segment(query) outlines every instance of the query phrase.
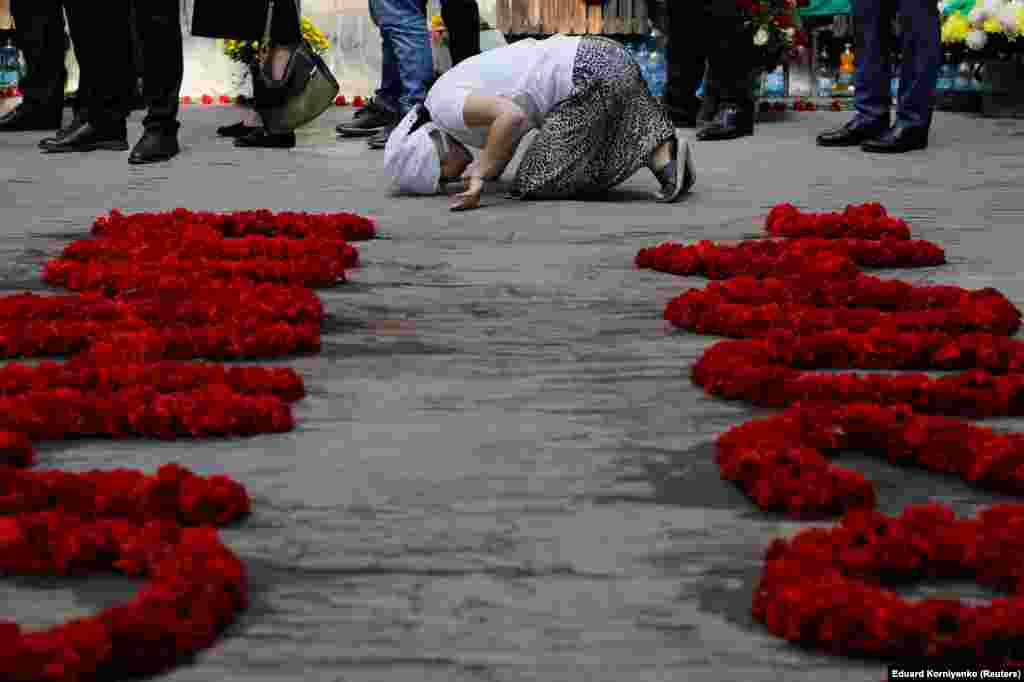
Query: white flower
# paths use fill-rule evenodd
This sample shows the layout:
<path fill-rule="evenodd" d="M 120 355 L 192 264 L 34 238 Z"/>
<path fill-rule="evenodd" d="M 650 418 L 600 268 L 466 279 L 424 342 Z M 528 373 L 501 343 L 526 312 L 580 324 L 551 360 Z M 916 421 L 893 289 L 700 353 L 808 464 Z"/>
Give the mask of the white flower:
<path fill-rule="evenodd" d="M 940 0 L 937 4 L 938 10 L 940 14 L 945 14 L 946 4 L 945 0 Z"/>
<path fill-rule="evenodd" d="M 977 5 L 968 13 L 968 20 L 972 26 L 981 26 L 987 18 L 983 8 Z"/>
<path fill-rule="evenodd" d="M 1001 8 L 998 14 L 999 21 L 1002 24 L 1003 30 L 1007 35 L 1016 35 L 1018 31 L 1017 19 L 1018 13 L 1024 7 L 1024 3 L 1017 0 L 1013 0 Z"/>
<path fill-rule="evenodd" d="M 969 32 L 966 37 L 967 46 L 971 49 L 976 50 L 980 50 L 984 48 L 987 43 L 988 39 L 987 35 L 984 31 L 975 29 Z"/>
<path fill-rule="evenodd" d="M 753 41 L 756 46 L 762 46 L 766 44 L 769 39 L 769 35 L 766 29 L 762 27 L 757 32 L 754 37 Z"/>
<path fill-rule="evenodd" d="M 790 27 L 783 30 L 788 40 L 792 40 L 795 36 L 797 30 L 793 27 Z"/>

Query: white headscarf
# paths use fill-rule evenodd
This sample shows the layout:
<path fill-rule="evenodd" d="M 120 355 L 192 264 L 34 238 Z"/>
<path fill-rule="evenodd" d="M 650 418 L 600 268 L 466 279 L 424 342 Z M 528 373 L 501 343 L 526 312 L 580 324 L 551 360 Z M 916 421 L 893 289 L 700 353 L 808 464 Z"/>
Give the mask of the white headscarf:
<path fill-rule="evenodd" d="M 432 121 L 426 123 L 409 135 L 410 130 L 419 119 L 418 107 L 414 107 L 402 120 L 388 138 L 385 149 L 385 169 L 395 189 L 402 193 L 428 195 L 440 192 L 441 160 L 438 148 L 435 144 L 435 137 L 441 144 L 444 151 L 447 147 L 447 139 Z"/>

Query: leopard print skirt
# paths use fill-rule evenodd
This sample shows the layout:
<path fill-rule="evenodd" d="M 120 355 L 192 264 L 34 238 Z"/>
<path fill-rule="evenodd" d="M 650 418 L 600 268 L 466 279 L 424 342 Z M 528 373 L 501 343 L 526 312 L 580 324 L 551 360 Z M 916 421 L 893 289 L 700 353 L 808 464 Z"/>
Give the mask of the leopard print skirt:
<path fill-rule="evenodd" d="M 572 95 L 561 103 L 548 115 L 524 156 L 518 170 L 513 195 L 525 199 L 552 199 L 598 195 L 623 182 L 648 164 L 655 149 L 675 137 L 675 127 L 659 102 L 651 95 L 638 66 L 630 55 L 619 43 L 603 37 L 590 36 L 582 38 L 576 57 L 573 74 L 574 86 Z"/>

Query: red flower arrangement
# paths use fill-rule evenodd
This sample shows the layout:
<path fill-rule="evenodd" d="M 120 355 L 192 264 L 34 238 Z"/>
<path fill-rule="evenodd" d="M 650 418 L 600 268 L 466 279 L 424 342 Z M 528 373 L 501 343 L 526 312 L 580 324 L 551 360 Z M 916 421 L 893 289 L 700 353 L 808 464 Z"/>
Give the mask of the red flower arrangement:
<path fill-rule="evenodd" d="M 712 395 L 789 409 L 779 415 L 742 424 L 717 438 L 717 461 L 723 477 L 737 483 L 760 508 L 797 515 L 846 513 L 839 527 L 801 531 L 792 541 L 773 542 L 753 603 L 754 616 L 778 636 L 838 653 L 905 658 L 952 656 L 964 661 L 1003 664 L 1020 659 L 1024 574 L 1017 561 L 1024 544 L 1024 504 L 992 507 L 975 520 L 957 521 L 950 510 L 937 506 L 910 508 L 895 520 L 873 512 L 875 487 L 860 474 L 831 465 L 823 455 L 847 448 L 879 453 L 898 463 L 911 463 L 995 489 L 1024 494 L 1024 436 L 998 432 L 934 414 L 985 416 L 1024 414 L 1024 343 L 1006 338 L 1020 327 L 1020 311 L 996 290 L 913 285 L 860 275 L 857 265 L 897 264 L 932 265 L 945 260 L 939 246 L 910 240 L 909 227 L 876 204 L 849 207 L 841 214 L 804 214 L 789 203 L 772 208 L 765 225 L 770 234 L 791 239 L 721 247 L 705 241 L 691 248 L 669 243 L 639 252 L 637 266 L 717 278 L 746 275 L 681 295 L 667 305 L 664 317 L 688 329 L 745 338 L 714 344 L 694 365 L 691 378 Z M 955 600 L 907 601 L 885 587 L 886 582 L 917 577 L 959 577 L 967 572 L 986 584 L 1013 593 L 984 607 L 966 606 Z M 950 376 L 814 373 L 810 369 L 962 369 Z"/>
<path fill-rule="evenodd" d="M 0 367 L 0 573 L 73 575 L 113 569 L 132 576 L 148 576 L 149 583 L 126 603 L 45 631 L 23 632 L 17 624 L 0 621 L 0 675 L 1 679 L 64 682 L 154 674 L 211 645 L 220 631 L 247 605 L 245 566 L 220 541 L 214 528 L 249 513 L 251 503 L 244 486 L 225 476 L 199 477 L 179 465 L 165 465 L 153 476 L 130 470 L 70 472 L 22 470 L 35 462 L 32 440 L 92 435 L 173 438 L 282 432 L 294 427 L 290 404 L 306 393 L 300 377 L 291 369 L 183 363 L 171 359 L 271 356 L 318 349 L 323 310 L 320 300 L 307 288 L 260 284 L 267 281 L 334 284 L 358 259 L 347 240 L 373 237 L 373 222 L 347 214 L 324 216 L 249 211 L 223 215 L 182 211 L 128 216 L 115 212 L 93 225 L 94 240 L 74 243 L 47 265 L 46 280 L 89 291 L 67 296 L 16 295 L 0 298 L 0 355 L 74 354 L 63 364 L 44 361 L 33 367 L 13 363 Z"/>
<path fill-rule="evenodd" d="M 700 275 L 713 279 L 723 279 L 742 275 L 759 276 L 786 276 L 851 277 L 859 272 L 858 265 L 870 267 L 919 267 L 945 264 L 945 255 L 941 248 L 929 242 L 919 241 L 839 239 L 801 239 L 797 240 L 758 240 L 726 245 L 703 241 L 691 246 L 668 241 L 653 248 L 641 249 L 636 258 L 636 266 L 682 275 Z"/>
<path fill-rule="evenodd" d="M 1024 495 L 1024 436 L 997 432 L 991 429 L 974 426 L 962 420 L 916 414 L 907 406 L 882 407 L 866 403 L 806 403 L 794 406 L 776 416 L 750 421 L 723 434 L 717 441 L 717 460 L 724 479 L 736 481 L 762 510 L 782 510 L 796 516 L 840 513 L 845 510 L 874 507 L 875 489 L 861 474 L 830 465 L 822 454 L 851 449 L 882 454 L 893 464 L 914 464 L 933 471 L 958 475 L 973 484 Z"/>
<path fill-rule="evenodd" d="M 995 666 L 1011 665 L 1020 658 L 1019 642 L 1024 630 L 1020 615 L 1024 606 L 1024 573 L 1018 560 L 1024 535 L 1024 505 L 997 505 L 981 513 L 976 520 L 957 520 L 950 508 L 935 504 L 909 507 L 896 519 L 871 511 L 850 511 L 836 528 L 804 530 L 790 541 L 775 540 L 767 551 L 764 571 L 754 596 L 753 614 L 778 636 L 816 646 L 838 654 L 865 655 L 905 660 L 935 657 Z M 885 588 L 886 584 L 924 578 L 959 578 L 972 575 L 980 583 L 1011 592 L 1011 596 L 993 599 L 989 605 L 971 607 L 953 599 L 928 599 L 912 602 Z"/>
<path fill-rule="evenodd" d="M 149 576 L 149 582 L 129 602 L 45 631 L 24 633 L 15 623 L 0 622 L 0 677 L 9 680 L 80 680 L 105 678 L 116 679 L 160 672 L 213 643 L 218 632 L 232 621 L 235 613 L 247 605 L 246 571 L 240 560 L 221 543 L 214 528 L 185 528 L 173 522 L 151 521 L 141 525 L 116 519 L 95 520 L 52 511 L 0 517 L 0 573 L 76 575 L 114 569 L 131 576 Z"/>
<path fill-rule="evenodd" d="M 915 286 L 896 280 L 885 280 L 863 275 L 848 278 L 836 278 L 823 288 L 815 279 L 800 276 L 757 279 L 750 277 L 738 277 L 722 282 L 715 282 L 700 290 L 690 290 L 672 300 L 665 309 L 665 318 L 677 326 L 701 333 L 740 338 L 760 336 L 777 330 L 806 335 L 842 329 L 854 332 L 866 332 L 879 328 L 904 332 L 942 331 L 948 333 L 985 332 L 1010 335 L 1020 327 L 1020 313 L 1003 295 L 992 289 L 972 291 L 950 286 Z"/>
<path fill-rule="evenodd" d="M 867 203 L 860 205 L 850 205 L 841 213 L 804 213 L 791 204 L 780 204 L 771 209 L 766 220 L 766 231 L 773 236 L 793 238 L 800 237 L 837 238 L 868 240 L 891 239 L 910 240 L 909 226 L 901 219 L 891 217 L 879 203 Z"/>

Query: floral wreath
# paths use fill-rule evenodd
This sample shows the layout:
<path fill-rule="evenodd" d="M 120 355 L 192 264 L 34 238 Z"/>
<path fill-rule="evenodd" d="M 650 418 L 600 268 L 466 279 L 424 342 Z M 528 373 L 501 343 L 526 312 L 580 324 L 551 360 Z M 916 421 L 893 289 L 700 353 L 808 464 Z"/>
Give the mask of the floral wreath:
<path fill-rule="evenodd" d="M 245 564 L 219 540 L 216 528 L 248 514 L 252 505 L 244 486 L 226 476 L 202 477 L 171 463 L 151 475 L 131 470 L 68 472 L 27 470 L 35 461 L 32 441 L 95 435 L 169 438 L 270 433 L 290 430 L 295 425 L 290 406 L 306 393 L 301 378 L 289 368 L 231 366 L 185 362 L 192 359 L 275 357 L 318 349 L 323 306 L 308 286 L 339 283 L 359 259 L 348 241 L 373 237 L 373 221 L 349 214 L 314 215 L 255 211 L 221 214 L 181 211 L 127 216 L 116 211 L 95 221 L 92 239 L 75 242 L 47 264 L 44 279 L 81 292 L 66 296 L 16 295 L 0 298 L 0 355 L 8 358 L 62 353 L 71 355 L 65 363 L 8 364 L 0 368 L 0 574 L 79 575 L 111 570 L 149 579 L 135 597 L 122 604 L 44 631 L 24 631 L 15 623 L 0 621 L 0 679 L 60 682 L 148 675 L 168 669 L 210 645 L 248 603 Z"/>
<path fill-rule="evenodd" d="M 941 656 L 994 666 L 1020 662 L 1024 576 L 1019 560 L 1024 527 L 1024 504 L 994 506 L 973 520 L 958 520 L 942 505 L 911 506 L 895 519 L 875 512 L 876 490 L 862 475 L 831 464 L 824 455 L 849 448 L 877 453 L 892 461 L 957 475 L 976 485 L 1024 495 L 1024 436 L 971 425 L 959 416 L 1024 415 L 1024 343 L 1007 337 L 1020 327 L 1021 312 L 995 289 L 970 290 L 949 286 L 917 286 L 863 275 L 857 266 L 927 266 L 945 262 L 941 247 L 911 240 L 908 226 L 875 204 L 848 207 L 842 214 L 806 214 L 786 203 L 771 210 L 765 228 L 778 239 L 723 246 L 704 241 L 692 247 L 671 243 L 639 251 L 637 266 L 727 280 L 677 297 L 666 306 L 665 317 L 686 330 L 738 337 L 709 347 L 692 367 L 691 378 L 711 395 L 788 409 L 775 416 L 749 421 L 718 436 L 716 458 L 722 477 L 735 483 L 761 508 L 798 516 L 846 513 L 837 527 L 804 530 L 789 541 L 777 540 L 769 547 L 753 603 L 753 615 L 779 637 L 835 653 L 907 660 Z M 1011 594 L 976 608 L 948 598 L 907 601 L 889 588 L 893 580 L 966 576 Z M 958 370 L 948 376 L 820 373 L 821 369 Z"/>

